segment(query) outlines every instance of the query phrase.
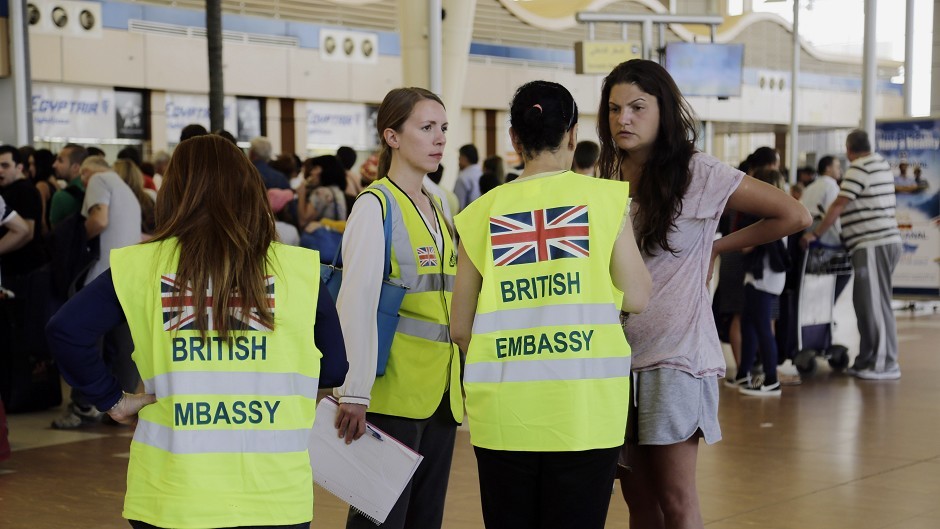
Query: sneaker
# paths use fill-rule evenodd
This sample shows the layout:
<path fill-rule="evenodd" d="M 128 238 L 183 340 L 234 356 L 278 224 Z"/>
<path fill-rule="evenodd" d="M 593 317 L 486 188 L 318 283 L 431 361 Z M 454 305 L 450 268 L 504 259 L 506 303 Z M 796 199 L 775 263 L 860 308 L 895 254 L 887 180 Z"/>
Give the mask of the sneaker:
<path fill-rule="evenodd" d="M 791 360 L 787 360 L 778 367 L 777 372 L 778 379 L 783 386 L 794 386 L 802 384 L 802 380 L 798 370 Z"/>
<path fill-rule="evenodd" d="M 799 372 L 795 365 L 788 358 L 784 363 L 779 365 L 777 369 L 778 375 L 782 374 L 792 376 L 799 376 Z"/>
<path fill-rule="evenodd" d="M 883 371 L 877 371 L 873 369 L 860 370 L 855 372 L 854 376 L 860 379 L 867 380 L 896 380 L 901 378 L 901 372 L 899 367 L 896 365 L 891 368 L 888 368 Z"/>
<path fill-rule="evenodd" d="M 781 386 L 779 381 L 769 385 L 764 384 L 756 385 L 749 385 L 741 387 L 738 391 L 742 394 L 752 396 L 781 396 Z"/>
<path fill-rule="evenodd" d="M 87 409 L 83 409 L 79 406 L 72 403 L 68 407 L 65 413 L 60 417 L 52 421 L 51 426 L 56 429 L 73 429 L 78 428 L 85 424 L 100 423 L 105 414 L 99 411 L 92 406 Z"/>
<path fill-rule="evenodd" d="M 857 364 L 853 364 L 852 366 L 844 370 L 844 373 L 849 376 L 857 376 L 858 373 L 862 371 L 869 370 L 870 368 L 866 366 L 861 366 Z"/>
<path fill-rule="evenodd" d="M 733 378 L 725 377 L 724 382 L 723 381 L 724 386 L 733 389 L 738 389 L 746 386 L 750 384 L 751 380 L 749 376 L 737 379 Z"/>

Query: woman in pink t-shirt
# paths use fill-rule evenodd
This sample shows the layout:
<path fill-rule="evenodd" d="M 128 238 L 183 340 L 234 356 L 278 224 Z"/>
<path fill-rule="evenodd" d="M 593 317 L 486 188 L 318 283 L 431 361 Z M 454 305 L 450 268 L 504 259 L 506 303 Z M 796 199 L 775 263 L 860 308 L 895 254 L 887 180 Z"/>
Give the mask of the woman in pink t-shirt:
<path fill-rule="evenodd" d="M 653 280 L 653 292 L 648 306 L 641 314 L 623 315 L 624 328 L 632 347 L 635 382 L 620 475 L 624 497 L 630 509 L 631 528 L 694 528 L 703 526 L 695 483 L 698 438 L 713 443 L 721 438 L 717 417 L 718 378 L 724 376 L 724 362 L 711 311 L 707 283 L 715 257 L 720 253 L 762 244 L 805 228 L 811 220 L 804 207 L 780 190 L 749 177 L 712 157 L 695 151 L 696 124 L 693 114 L 668 72 L 655 62 L 635 59 L 618 65 L 604 80 L 598 116 L 608 116 L 606 125 L 599 119 L 600 154 L 599 173 L 602 177 L 629 181 L 632 197 L 631 210 L 637 242 Z M 724 206 L 762 218 L 758 223 L 712 242 Z"/>

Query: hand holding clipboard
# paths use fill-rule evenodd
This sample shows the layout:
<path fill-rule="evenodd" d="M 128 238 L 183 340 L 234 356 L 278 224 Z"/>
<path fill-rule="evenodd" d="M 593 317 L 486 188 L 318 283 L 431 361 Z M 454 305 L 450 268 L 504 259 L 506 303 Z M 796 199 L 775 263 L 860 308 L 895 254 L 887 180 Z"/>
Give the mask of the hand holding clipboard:
<path fill-rule="evenodd" d="M 366 435 L 347 445 L 343 437 L 338 437 L 334 424 L 338 403 L 334 398 L 328 397 L 321 400 L 317 407 L 317 415 L 308 446 L 314 481 L 376 523 L 384 522 L 403 490 L 414 474 L 423 457 L 373 425 L 366 423 Z"/>

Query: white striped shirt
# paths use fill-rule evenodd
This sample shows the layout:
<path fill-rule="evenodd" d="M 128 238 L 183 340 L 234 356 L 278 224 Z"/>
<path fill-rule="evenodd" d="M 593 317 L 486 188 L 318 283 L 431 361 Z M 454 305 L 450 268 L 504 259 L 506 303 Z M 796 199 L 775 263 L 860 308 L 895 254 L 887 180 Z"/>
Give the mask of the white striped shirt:
<path fill-rule="evenodd" d="M 852 162 L 845 174 L 839 195 L 851 199 L 841 214 L 842 234 L 843 243 L 851 251 L 863 248 L 901 242 L 895 214 L 896 201 L 894 187 L 894 178 L 889 165 L 882 156 L 876 153 L 871 153 Z"/>

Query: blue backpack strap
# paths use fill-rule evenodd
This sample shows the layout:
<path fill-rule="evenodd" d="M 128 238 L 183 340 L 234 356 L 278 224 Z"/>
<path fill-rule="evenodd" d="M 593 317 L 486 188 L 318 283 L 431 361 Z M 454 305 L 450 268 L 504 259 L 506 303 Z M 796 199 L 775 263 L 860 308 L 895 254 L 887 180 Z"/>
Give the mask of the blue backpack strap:
<path fill-rule="evenodd" d="M 384 261 L 385 265 L 383 273 L 383 281 L 388 281 L 391 270 L 391 255 L 392 223 L 390 210 L 394 197 L 392 197 L 388 189 L 381 185 L 374 185 L 370 189 L 378 189 L 381 193 L 380 201 L 383 209 L 383 225 L 385 241 L 385 248 Z M 369 191 L 374 195 L 374 191 Z"/>
<path fill-rule="evenodd" d="M 383 227 L 385 242 L 385 249 L 384 260 L 385 266 L 383 272 L 383 281 L 388 281 L 391 270 L 391 261 L 392 220 L 389 214 L 391 205 L 394 200 L 388 189 L 381 185 L 373 185 L 361 192 L 360 197 L 367 193 L 375 196 L 379 201 L 382 208 L 383 222 Z"/>

